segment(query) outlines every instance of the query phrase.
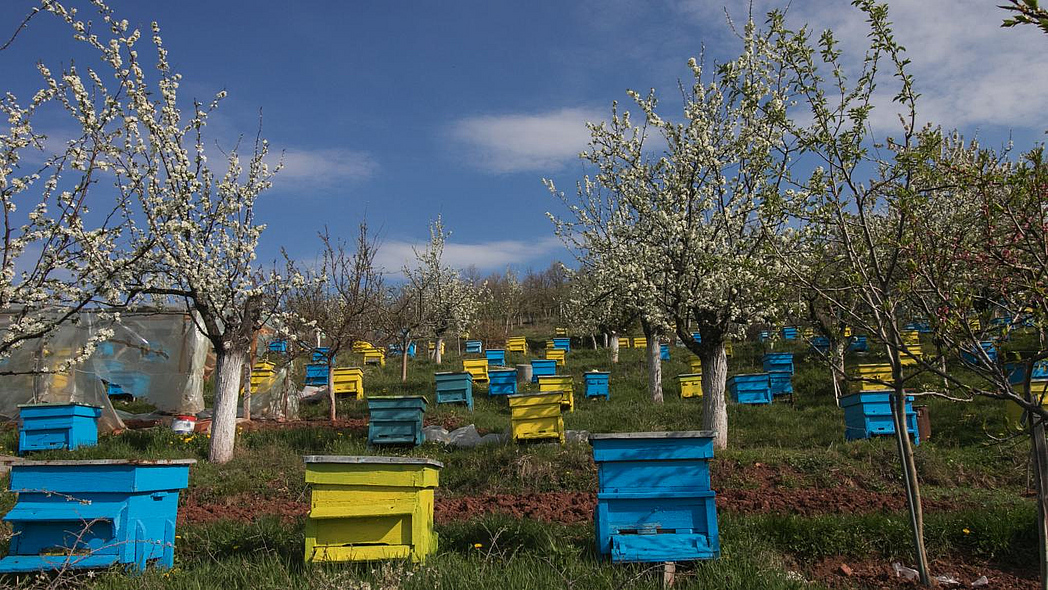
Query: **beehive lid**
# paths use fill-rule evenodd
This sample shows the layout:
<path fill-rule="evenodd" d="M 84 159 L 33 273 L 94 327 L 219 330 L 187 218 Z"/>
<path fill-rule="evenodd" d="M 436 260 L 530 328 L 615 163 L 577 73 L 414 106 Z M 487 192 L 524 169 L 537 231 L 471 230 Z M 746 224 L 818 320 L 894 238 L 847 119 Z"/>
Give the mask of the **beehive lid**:
<path fill-rule="evenodd" d="M 399 395 L 377 396 L 372 396 L 368 395 L 366 399 L 379 399 L 383 400 L 400 399 L 420 399 L 426 401 L 425 396 L 417 395 L 405 395 L 397 396 Z"/>
<path fill-rule="evenodd" d="M 717 434 L 713 431 L 670 431 L 666 432 L 639 432 L 617 433 L 590 434 L 589 439 L 594 440 L 625 439 L 658 439 L 681 438 L 710 438 Z"/>
<path fill-rule="evenodd" d="M 610 371 L 601 371 L 594 369 L 589 371 L 588 370 L 587 374 L 606 374 L 610 375 Z"/>
<path fill-rule="evenodd" d="M 16 405 L 19 408 L 42 407 L 51 407 L 74 406 L 87 407 L 101 410 L 103 407 L 95 405 L 78 402 L 63 402 L 55 403 L 40 402 L 36 403 L 29 403 Z"/>
<path fill-rule="evenodd" d="M 445 371 L 443 372 L 435 372 L 434 374 L 435 376 L 452 375 L 472 375 L 467 371 Z M 482 359 L 473 359 L 476 360 L 484 360 Z"/>
<path fill-rule="evenodd" d="M 304 462 L 308 464 L 313 463 L 365 464 L 378 465 L 408 465 L 429 466 L 439 468 L 443 468 L 443 463 L 432 459 L 412 457 L 366 456 L 326 455 L 308 455 L 303 457 Z"/>
<path fill-rule="evenodd" d="M 701 377 L 703 373 L 683 373 L 685 374 L 680 374 L 679 373 L 678 378 L 687 377 Z"/>
<path fill-rule="evenodd" d="M 42 461 L 30 460 L 22 460 L 10 463 L 13 466 L 83 466 L 104 465 L 119 466 L 123 465 L 136 466 L 172 466 L 191 465 L 197 463 L 196 459 L 149 460 L 106 459 L 101 459 L 97 460 L 46 460 Z"/>

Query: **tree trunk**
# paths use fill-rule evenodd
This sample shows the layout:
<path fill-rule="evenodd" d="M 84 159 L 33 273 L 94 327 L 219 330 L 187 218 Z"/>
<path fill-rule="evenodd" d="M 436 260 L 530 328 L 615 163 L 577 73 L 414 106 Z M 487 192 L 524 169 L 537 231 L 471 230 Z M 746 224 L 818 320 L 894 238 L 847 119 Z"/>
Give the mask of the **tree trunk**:
<path fill-rule="evenodd" d="M 243 418 L 247 421 L 251 421 L 251 407 L 252 385 L 251 381 L 252 367 L 250 363 L 245 363 L 243 367 L 244 374 L 242 374 L 243 392 L 243 399 L 242 410 Z"/>
<path fill-rule="evenodd" d="M 906 489 L 908 509 L 910 513 L 916 563 L 922 584 L 928 586 L 933 583 L 929 573 L 927 553 L 923 533 L 923 515 L 920 490 L 913 453 L 913 446 L 908 431 L 905 409 L 906 397 L 904 389 L 900 354 L 896 349 L 890 352 L 893 362 L 893 379 L 895 390 L 892 396 L 892 411 L 899 457 L 903 472 L 903 478 Z"/>
<path fill-rule="evenodd" d="M 437 365 L 441 365 L 442 361 L 442 354 L 441 350 L 444 340 L 443 336 L 438 336 L 436 340 L 434 354 L 434 360 Z"/>
<path fill-rule="evenodd" d="M 702 363 L 703 414 L 702 429 L 714 431 L 714 448 L 718 450 L 727 448 L 728 436 L 728 420 L 726 408 L 726 394 L 727 364 L 724 343 L 722 342 L 714 346 L 703 346 L 703 352 L 700 356 Z"/>
<path fill-rule="evenodd" d="M 611 337 L 611 351 L 612 353 L 611 362 L 616 364 L 619 360 L 619 340 L 616 332 L 613 331 Z"/>
<path fill-rule="evenodd" d="M 845 393 L 845 389 L 847 386 L 845 375 L 845 351 L 847 347 L 847 340 L 838 340 L 834 345 L 831 355 L 831 376 L 836 404 L 840 406 L 840 399 Z"/>
<path fill-rule="evenodd" d="M 609 345 L 609 338 L 607 332 L 603 332 L 603 340 L 604 346 L 606 349 Z"/>
<path fill-rule="evenodd" d="M 1032 460 L 1034 470 L 1035 486 L 1038 510 L 1038 556 L 1040 579 L 1039 587 L 1043 590 L 1048 590 L 1048 444 L 1045 432 L 1044 421 L 1031 412 L 1029 413 Z M 1027 363 L 1024 397 L 1027 401 L 1035 404 L 1039 401 L 1032 396 L 1030 379 L 1032 374 L 1032 363 Z"/>
<path fill-rule="evenodd" d="M 328 366 L 328 388 L 330 408 L 329 409 L 329 419 L 333 425 L 336 421 L 337 415 L 336 396 L 334 386 L 334 368 L 330 363 Z"/>
<path fill-rule="evenodd" d="M 645 321 L 641 321 L 644 331 L 646 340 L 647 364 L 649 380 L 649 392 L 653 402 L 659 403 L 663 403 L 660 349 L 657 332 Z"/>
<path fill-rule="evenodd" d="M 227 343 L 228 351 L 218 346 L 216 350 L 215 395 L 209 456 L 209 460 L 215 463 L 224 463 L 232 459 L 235 440 L 237 403 L 243 364 L 247 356 L 247 346 L 235 347 Z"/>
<path fill-rule="evenodd" d="M 401 357 L 401 375 L 402 383 L 406 383 L 407 379 L 408 360 L 408 356 L 407 352 L 410 340 L 407 334 L 402 338 L 401 345 L 402 354 Z"/>
<path fill-rule="evenodd" d="M 591 334 L 592 346 L 593 344 L 594 351 L 598 349 L 597 339 L 595 334 Z"/>

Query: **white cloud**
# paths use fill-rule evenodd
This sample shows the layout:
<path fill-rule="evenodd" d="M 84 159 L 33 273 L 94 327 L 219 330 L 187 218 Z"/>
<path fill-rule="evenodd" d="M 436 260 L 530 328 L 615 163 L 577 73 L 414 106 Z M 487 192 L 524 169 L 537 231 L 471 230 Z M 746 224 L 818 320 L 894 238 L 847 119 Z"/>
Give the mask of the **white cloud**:
<path fill-rule="evenodd" d="M 455 268 L 464 269 L 474 265 L 479 271 L 500 270 L 510 265 L 519 266 L 551 254 L 564 247 L 558 238 L 550 236 L 529 241 L 515 240 L 500 240 L 471 244 L 446 242 L 442 260 L 445 264 Z M 422 249 L 427 245 L 423 242 L 416 243 L 400 240 L 388 240 L 381 243 L 376 258 L 376 266 L 383 269 L 386 274 L 399 274 L 403 266 L 415 266 L 415 257 L 414 248 Z"/>
<path fill-rule="evenodd" d="M 378 164 L 368 153 L 343 149 L 288 149 L 283 152 L 283 168 L 274 179 L 275 184 L 293 183 L 297 186 L 305 185 L 314 187 L 335 185 L 342 182 L 362 180 L 371 177 L 378 168 Z M 279 159 L 280 153 L 273 155 L 273 164 Z"/>
<path fill-rule="evenodd" d="M 1031 26 L 1002 30 L 999 23 L 1009 15 L 996 6 L 1001 3 L 981 0 L 891 0 L 888 19 L 893 23 L 896 40 L 905 47 L 920 98 L 917 106 L 922 120 L 964 130 L 990 125 L 1041 130 L 1048 128 L 1048 115 L 1042 107 L 1044 94 L 1048 94 L 1048 36 Z M 840 0 L 807 0 L 793 3 L 786 19 L 793 28 L 808 23 L 816 38 L 823 29 L 831 28 L 847 54 L 846 64 L 854 74 L 868 44 L 868 29 L 861 11 Z M 681 0 L 676 5 L 682 13 L 705 24 L 704 29 L 729 41 L 730 33 L 725 25 L 722 6 L 727 3 L 737 25 L 741 25 L 746 16 L 744 6 L 726 2 L 712 3 L 707 0 Z M 899 86 L 891 78 L 892 68 L 884 62 L 879 72 L 878 96 L 872 122 L 879 129 L 897 129 L 898 106 L 890 103 Z M 786 1 L 755 0 L 753 11 L 756 20 L 763 22 L 763 16 L 769 9 L 785 7 Z M 729 47 L 740 47 L 736 39 Z"/>
<path fill-rule="evenodd" d="M 488 171 L 498 173 L 529 171 L 545 172 L 562 168 L 567 163 L 576 159 L 579 153 L 584 150 L 591 136 L 585 123 L 601 121 L 606 113 L 595 109 L 581 108 L 563 108 L 558 110 L 534 114 L 515 114 L 475 116 L 462 119 L 453 124 L 451 136 L 466 146 L 466 154 L 475 166 Z"/>

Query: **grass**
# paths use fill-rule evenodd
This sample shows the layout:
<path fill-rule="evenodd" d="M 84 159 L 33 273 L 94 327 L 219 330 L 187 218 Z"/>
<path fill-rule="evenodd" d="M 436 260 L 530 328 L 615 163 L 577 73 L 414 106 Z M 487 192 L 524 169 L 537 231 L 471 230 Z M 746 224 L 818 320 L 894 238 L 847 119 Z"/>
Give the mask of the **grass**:
<path fill-rule="evenodd" d="M 284 523 L 262 514 L 254 523 L 226 521 L 180 526 L 175 569 L 132 576 L 117 570 L 56 581 L 89 588 L 368 588 L 660 588 L 659 572 L 643 565 L 611 565 L 596 558 L 591 524 L 565 525 L 490 515 L 439 526 L 440 550 L 421 567 L 402 563 L 310 566 L 302 562 L 303 522 Z M 207 435 L 182 436 L 161 428 L 104 436 L 97 447 L 39 453 L 33 458 L 196 458 L 187 495 L 204 504 L 247 495 L 279 501 L 306 501 L 302 454 L 383 454 L 428 457 L 444 462 L 439 492 L 443 496 L 561 491 L 594 492 L 597 474 L 588 444 L 494 445 L 465 449 L 427 443 L 415 449 L 368 449 L 364 428 L 336 429 L 318 423 L 297 428 L 252 430 L 239 433 L 235 459 L 222 466 L 206 463 Z M 1033 503 L 1021 497 L 1027 482 L 1028 441 L 1020 439 L 997 444 L 989 438 L 1004 431 L 1001 406 L 984 400 L 962 404 L 927 398 L 934 433 L 915 453 L 926 498 L 952 501 L 959 509 L 927 514 L 927 545 L 934 556 L 1030 564 L 1036 544 Z M 796 343 L 776 343 L 776 349 L 796 352 L 795 403 L 762 407 L 729 405 L 730 448 L 717 454 L 713 471 L 720 489 L 758 489 L 748 470 L 757 464 L 781 475 L 777 495 L 801 488 L 832 488 L 846 482 L 861 482 L 863 489 L 898 494 L 902 488 L 892 439 L 844 442 L 842 413 L 834 403 L 828 371 Z M 820 588 L 787 572 L 835 556 L 908 560 L 909 530 L 905 515 L 886 513 L 803 517 L 780 514 L 747 515 L 721 512 L 722 559 L 680 566 L 678 588 Z M 648 396 L 643 351 L 625 348 L 613 366 L 606 350 L 571 351 L 566 371 L 575 377 L 576 412 L 564 416 L 568 429 L 595 432 L 699 429 L 702 416 L 701 399 L 680 399 L 676 375 L 688 372 L 686 350 L 675 348 L 663 366 L 664 404 L 653 404 Z M 370 394 L 424 394 L 430 401 L 427 421 L 455 425 L 475 424 L 481 432 L 507 432 L 510 417 L 504 399 L 489 398 L 483 385 L 474 389 L 475 409 L 434 404 L 432 372 L 462 368 L 452 341 L 442 367 L 422 358 L 411 361 L 407 383 L 400 383 L 398 359 L 365 370 L 365 390 Z M 611 401 L 587 400 L 582 391 L 582 373 L 591 369 L 611 370 Z M 762 344 L 738 343 L 728 367 L 733 374 L 758 369 Z M 342 398 L 337 409 L 341 418 L 366 418 L 365 403 Z M 303 418 L 321 420 L 329 413 L 325 402 L 301 407 Z M 0 449 L 15 448 L 15 432 L 0 430 Z M 0 580 L 28 586 L 55 583 L 54 579 Z M 0 509 L 13 505 L 13 494 L 1 493 Z M 850 357 L 848 363 L 877 360 L 872 354 Z M 360 360 L 348 354 L 339 364 L 356 364 Z"/>

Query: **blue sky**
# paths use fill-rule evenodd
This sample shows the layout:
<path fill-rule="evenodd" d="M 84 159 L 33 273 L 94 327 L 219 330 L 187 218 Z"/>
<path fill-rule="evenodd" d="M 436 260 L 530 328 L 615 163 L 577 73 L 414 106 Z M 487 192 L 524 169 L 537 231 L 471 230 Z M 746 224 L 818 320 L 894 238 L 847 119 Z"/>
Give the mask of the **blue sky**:
<path fill-rule="evenodd" d="M 589 138 L 583 123 L 606 116 L 612 100 L 626 101 L 625 89 L 660 89 L 667 112 L 674 112 L 677 77 L 689 75 L 684 63 L 705 45 L 708 59 L 724 59 L 737 47 L 725 23 L 723 6 L 742 19 L 745 2 L 655 1 L 414 2 L 185 0 L 166 2 L 111 0 L 118 15 L 147 30 L 150 20 L 158 21 L 174 67 L 184 75 L 181 96 L 205 99 L 224 88 L 229 94 L 211 124 L 211 132 L 228 143 L 241 134 L 253 137 L 261 108 L 265 135 L 276 149 L 286 150 L 286 168 L 259 204 L 259 217 L 268 224 L 259 257 L 269 260 L 284 246 L 294 257 L 311 258 L 320 246 L 315 232 L 323 226 L 351 238 L 363 214 L 384 239 L 380 262 L 394 271 L 410 253 L 411 245 L 428 238 L 427 224 L 440 213 L 453 233 L 446 256 L 453 264 L 497 271 L 508 265 L 539 268 L 569 256 L 553 235 L 545 213 L 560 207 L 540 183 L 544 176 L 569 189 L 583 171 L 576 157 Z M 990 0 L 909 0 L 891 3 L 898 38 L 909 50 L 926 118 L 997 145 L 1011 136 L 1022 149 L 1042 139 L 1048 120 L 1042 97 L 1048 95 L 1048 37 L 1031 27 L 1004 31 L 997 26 L 1004 15 Z M 77 55 L 65 29 L 40 19 L 0 59 L 3 91 L 32 92 L 33 64 L 41 59 L 55 68 Z M 837 30 L 847 48 L 862 49 L 866 34 L 859 14 L 842 0 L 794 0 L 789 20 Z M 7 37 L 34 2 L 10 0 L 0 18 L 0 36 Z M 890 127 L 893 114 L 885 101 L 877 121 Z M 758 0 L 756 12 L 784 4 Z"/>

